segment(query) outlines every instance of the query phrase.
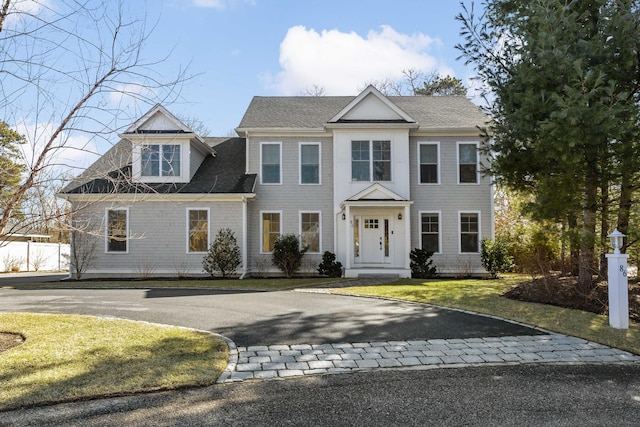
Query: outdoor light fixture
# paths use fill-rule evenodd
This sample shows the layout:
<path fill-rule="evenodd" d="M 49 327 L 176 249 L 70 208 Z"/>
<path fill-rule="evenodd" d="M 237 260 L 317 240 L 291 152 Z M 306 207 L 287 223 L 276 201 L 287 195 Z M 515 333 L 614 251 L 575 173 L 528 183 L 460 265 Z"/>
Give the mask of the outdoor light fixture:
<path fill-rule="evenodd" d="M 342 220 L 346 220 L 346 215 L 343 211 L 342 216 Z"/>
<path fill-rule="evenodd" d="M 402 213 L 399 213 L 398 216 L 398 220 L 402 220 Z"/>
<path fill-rule="evenodd" d="M 625 235 L 620 232 L 616 229 L 611 234 L 606 236 L 610 238 L 611 244 L 614 250 L 614 254 L 621 254 L 620 249 L 623 247 Z"/>

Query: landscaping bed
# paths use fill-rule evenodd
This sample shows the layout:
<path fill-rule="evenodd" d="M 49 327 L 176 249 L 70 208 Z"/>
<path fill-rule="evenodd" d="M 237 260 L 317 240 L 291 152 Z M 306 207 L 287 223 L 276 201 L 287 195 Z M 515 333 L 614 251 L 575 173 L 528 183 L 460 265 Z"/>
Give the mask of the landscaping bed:
<path fill-rule="evenodd" d="M 587 311 L 598 314 L 608 314 L 608 286 L 606 282 L 595 283 L 585 290 L 577 285 L 577 277 L 571 276 L 553 275 L 521 283 L 501 295 L 514 300 L 533 302 Z M 640 323 L 640 286 L 637 281 L 629 282 L 629 315 L 631 320 Z"/>

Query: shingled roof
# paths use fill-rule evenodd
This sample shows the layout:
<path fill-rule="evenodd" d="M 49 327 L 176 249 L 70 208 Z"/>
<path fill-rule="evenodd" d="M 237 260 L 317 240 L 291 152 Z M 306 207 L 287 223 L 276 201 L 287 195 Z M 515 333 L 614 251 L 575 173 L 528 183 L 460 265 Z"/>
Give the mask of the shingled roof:
<path fill-rule="evenodd" d="M 302 129 L 321 129 L 327 124 L 329 120 L 349 104 L 355 98 L 351 96 L 322 96 L 316 97 L 301 96 L 297 97 L 254 97 L 237 129 L 241 131 L 245 129 L 283 129 L 287 128 Z M 390 96 L 386 98 L 418 122 L 420 130 L 462 129 L 466 128 L 473 129 L 486 124 L 488 117 L 475 105 L 468 98 L 461 96 Z"/>
<path fill-rule="evenodd" d="M 205 142 L 211 146 L 215 146 L 216 156 L 207 156 L 189 183 L 161 183 L 157 184 L 141 183 L 133 183 L 131 179 L 131 143 L 124 138 L 75 180 L 64 188 L 61 194 L 151 194 L 155 193 L 168 194 L 232 194 L 253 193 L 257 174 L 244 174 L 246 161 L 245 150 L 245 138 L 225 138 L 220 142 L 221 138 L 204 138 Z"/>

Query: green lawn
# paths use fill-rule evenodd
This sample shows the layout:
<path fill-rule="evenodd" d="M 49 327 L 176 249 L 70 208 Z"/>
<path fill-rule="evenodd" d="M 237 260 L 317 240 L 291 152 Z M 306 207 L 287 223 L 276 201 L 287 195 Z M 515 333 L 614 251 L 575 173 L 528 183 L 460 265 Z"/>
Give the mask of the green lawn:
<path fill-rule="evenodd" d="M 0 331 L 20 333 L 26 338 L 23 344 L 0 353 L 0 410 L 74 400 L 190 386 L 213 384 L 224 370 L 228 360 L 228 347 L 222 339 L 208 334 L 175 327 L 166 327 L 139 322 L 72 315 L 17 313 L 0 313 Z"/>
<path fill-rule="evenodd" d="M 608 317 L 583 311 L 540 304 L 516 301 L 501 297 L 501 294 L 519 282 L 528 278 L 511 276 L 501 280 L 430 280 L 404 279 L 392 284 L 381 286 L 355 287 L 336 289 L 335 293 L 392 298 L 456 308 L 492 315 L 539 327 L 552 331 L 582 338 L 640 354 L 640 325 L 632 322 L 628 330 L 619 330 L 608 327 Z"/>
<path fill-rule="evenodd" d="M 241 280 L 235 279 L 185 279 L 181 280 L 175 279 L 151 280 L 103 280 L 71 281 L 49 282 L 34 284 L 19 284 L 10 286 L 19 289 L 60 289 L 65 288 L 69 289 L 78 288 L 86 289 L 91 288 L 194 288 L 229 290 L 246 290 L 267 291 L 288 290 L 303 287 L 308 287 L 322 285 L 328 285 L 332 283 L 343 282 L 350 279 L 316 278 L 294 278 L 290 279 L 278 278 L 270 278 L 268 279 L 245 279 Z"/>

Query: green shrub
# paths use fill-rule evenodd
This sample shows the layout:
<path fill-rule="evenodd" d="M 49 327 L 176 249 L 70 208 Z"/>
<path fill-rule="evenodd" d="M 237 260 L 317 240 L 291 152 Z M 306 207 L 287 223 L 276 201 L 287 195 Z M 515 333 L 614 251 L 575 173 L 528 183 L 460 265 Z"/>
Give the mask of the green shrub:
<path fill-rule="evenodd" d="M 434 252 L 424 249 L 415 248 L 410 253 L 410 266 L 412 274 L 412 278 L 431 278 L 437 276 L 437 267 L 433 266 L 433 260 L 430 259 Z"/>
<path fill-rule="evenodd" d="M 236 269 L 241 263 L 241 253 L 234 234 L 232 230 L 227 229 L 220 229 L 214 241 L 211 245 L 203 260 L 203 270 L 213 277 L 216 271 L 220 273 L 224 279 L 230 273 L 234 273 Z"/>
<path fill-rule="evenodd" d="M 276 266 L 285 274 L 287 278 L 290 278 L 297 272 L 301 265 L 303 257 L 307 250 L 307 247 L 301 249 L 299 240 L 297 236 L 292 234 L 278 236 L 275 241 L 272 256 L 272 263 Z"/>
<path fill-rule="evenodd" d="M 325 275 L 329 277 L 336 278 L 342 277 L 342 264 L 335 261 L 336 257 L 335 255 L 329 251 L 325 251 L 322 258 L 322 261 L 319 265 L 318 271 L 320 275 Z"/>
<path fill-rule="evenodd" d="M 507 243 L 499 239 L 483 239 L 481 245 L 481 261 L 485 269 L 490 273 L 492 278 L 498 278 L 500 273 L 510 271 L 513 267 L 513 258 L 509 255 Z"/>

